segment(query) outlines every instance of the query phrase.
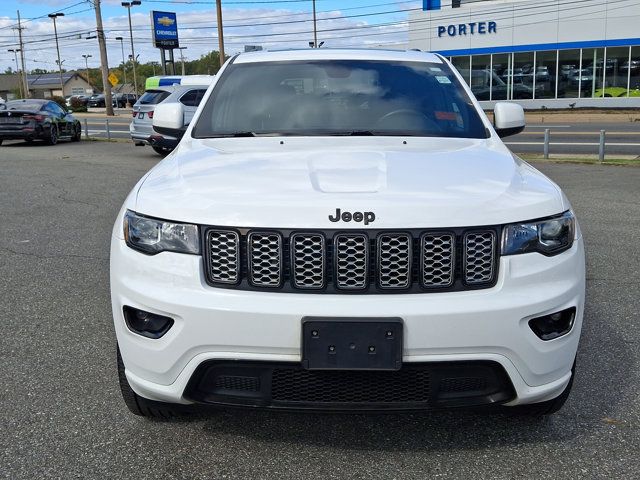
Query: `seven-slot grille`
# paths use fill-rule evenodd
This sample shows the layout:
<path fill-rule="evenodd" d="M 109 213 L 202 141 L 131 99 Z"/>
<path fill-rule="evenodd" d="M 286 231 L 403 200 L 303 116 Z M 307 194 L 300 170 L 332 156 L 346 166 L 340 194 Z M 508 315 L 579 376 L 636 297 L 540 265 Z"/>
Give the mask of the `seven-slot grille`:
<path fill-rule="evenodd" d="M 497 272 L 497 231 L 493 229 L 456 230 L 448 232 L 398 232 L 378 231 L 356 232 L 318 231 L 313 232 L 267 231 L 240 229 L 210 228 L 205 228 L 205 263 L 208 282 L 214 286 L 243 289 L 271 289 L 277 291 L 355 293 L 388 292 L 417 293 L 426 291 L 475 289 L 491 287 L 495 283 Z"/>

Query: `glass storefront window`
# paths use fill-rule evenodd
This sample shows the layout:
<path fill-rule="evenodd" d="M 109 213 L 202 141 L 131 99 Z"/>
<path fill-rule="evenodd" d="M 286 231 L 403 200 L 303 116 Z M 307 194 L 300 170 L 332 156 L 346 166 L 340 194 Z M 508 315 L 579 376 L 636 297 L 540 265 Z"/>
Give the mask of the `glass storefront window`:
<path fill-rule="evenodd" d="M 592 98 L 596 96 L 596 90 L 602 87 L 603 80 L 604 48 L 599 48 L 595 49 L 582 49 L 582 69 L 580 72 L 580 81 L 581 89 L 580 96 L 583 98 Z"/>
<path fill-rule="evenodd" d="M 605 84 L 604 89 L 596 92 L 596 96 L 613 97 L 626 97 L 628 92 L 628 69 L 622 68 L 629 63 L 629 47 L 609 47 L 606 52 Z"/>
<path fill-rule="evenodd" d="M 559 55 L 558 80 L 558 98 L 578 98 L 580 59 L 580 50 L 576 49 L 577 50 L 560 50 Z"/>
<path fill-rule="evenodd" d="M 471 62 L 471 81 L 470 86 L 472 91 L 478 100 L 491 100 L 491 94 L 492 81 L 491 74 L 491 55 L 477 55 L 472 57 Z"/>
<path fill-rule="evenodd" d="M 470 71 L 470 56 L 462 56 L 460 57 L 453 57 L 452 62 L 453 66 L 457 69 L 466 82 L 469 83 Z"/>
<path fill-rule="evenodd" d="M 494 54 L 492 57 L 492 85 L 491 100 L 508 100 L 507 72 L 510 68 L 510 60 L 511 54 Z"/>
<path fill-rule="evenodd" d="M 514 53 L 513 68 L 507 73 L 511 75 L 512 86 L 511 91 L 511 99 L 532 99 L 533 97 L 534 60 L 534 52 L 526 52 L 524 53 Z"/>
<path fill-rule="evenodd" d="M 634 46 L 631 50 L 631 61 L 627 63 L 627 67 L 623 66 L 622 70 L 629 72 L 628 75 L 630 78 L 630 96 L 635 97 L 640 97 L 640 46 Z"/>
<path fill-rule="evenodd" d="M 536 57 L 535 84 L 535 97 L 540 99 L 551 98 L 555 98 L 556 94 L 556 74 L 557 50 L 551 51 L 543 51 L 537 52 Z"/>

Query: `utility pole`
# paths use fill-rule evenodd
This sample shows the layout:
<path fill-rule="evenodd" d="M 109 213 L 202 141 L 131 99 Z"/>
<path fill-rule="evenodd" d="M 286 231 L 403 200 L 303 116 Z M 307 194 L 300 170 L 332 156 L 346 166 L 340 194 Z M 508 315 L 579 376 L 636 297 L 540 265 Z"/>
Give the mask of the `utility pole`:
<path fill-rule="evenodd" d="M 222 15 L 221 0 L 216 0 L 217 18 L 218 35 L 219 47 L 219 54 L 220 68 L 224 65 L 225 60 L 224 45 L 223 26 L 222 19 Z"/>
<path fill-rule="evenodd" d="M 185 65 L 184 61 L 183 50 L 187 48 L 188 47 L 179 47 L 180 52 L 181 64 L 182 76 L 185 76 Z"/>
<path fill-rule="evenodd" d="M 107 51 L 102 21 L 100 0 L 93 0 L 93 4 L 95 9 L 96 19 L 96 29 L 100 51 L 103 91 L 105 98 L 105 107 L 107 116 L 114 116 L 111 91 L 111 86 L 108 79 L 109 73 Z"/>
<path fill-rule="evenodd" d="M 141 0 L 133 0 L 128 2 L 121 2 L 121 5 L 128 9 L 128 18 L 130 34 L 131 52 L 132 65 L 133 69 L 134 83 L 134 92 L 137 97 L 137 85 L 136 62 L 136 58 L 134 50 L 134 44 L 132 32 L 131 11 L 131 7 L 141 5 Z"/>
<path fill-rule="evenodd" d="M 57 54 L 57 61 L 59 69 L 59 76 L 61 92 L 60 96 L 64 97 L 64 85 L 62 71 L 62 64 L 60 56 L 59 44 L 58 40 L 56 18 L 66 15 L 61 12 L 54 13 L 48 14 L 48 17 L 52 19 L 53 21 L 55 38 Z"/>
<path fill-rule="evenodd" d="M 90 58 L 93 56 L 90 54 L 82 54 L 82 56 L 85 60 L 86 79 L 89 84 L 90 84 L 89 72 L 88 67 L 88 58 Z"/>
<path fill-rule="evenodd" d="M 17 54 L 22 49 L 8 49 L 8 51 L 14 53 L 14 55 L 16 66 L 16 73 L 18 76 L 19 84 L 20 96 L 24 98 L 23 93 L 23 87 L 22 76 L 20 68 L 18 63 Z"/>
<path fill-rule="evenodd" d="M 314 38 L 314 48 L 319 48 L 318 44 L 317 35 L 316 13 L 316 2 L 317 1 L 313 0 L 312 5 L 313 3 L 313 18 Z"/>
<path fill-rule="evenodd" d="M 25 98 L 29 98 L 30 96 L 28 81 L 27 72 L 25 67 L 24 46 L 22 37 L 22 33 L 23 27 L 21 26 L 21 22 L 20 13 L 18 9 L 17 11 L 18 26 L 17 29 L 19 34 L 20 52 L 21 61 L 23 77 L 23 87 Z"/>

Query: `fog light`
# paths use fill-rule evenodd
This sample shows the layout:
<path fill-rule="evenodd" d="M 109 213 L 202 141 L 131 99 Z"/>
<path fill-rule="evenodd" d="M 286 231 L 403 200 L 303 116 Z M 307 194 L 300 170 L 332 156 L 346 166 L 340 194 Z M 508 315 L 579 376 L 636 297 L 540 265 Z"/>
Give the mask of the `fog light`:
<path fill-rule="evenodd" d="M 174 322 L 172 318 L 148 312 L 124 305 L 123 310 L 126 323 L 129 329 L 145 337 L 156 339 L 161 337 L 170 329 Z"/>
<path fill-rule="evenodd" d="M 565 335 L 571 331 L 575 318 L 576 310 L 575 306 L 562 311 L 529 320 L 528 324 L 534 333 L 541 339 L 546 341 L 554 339 Z"/>

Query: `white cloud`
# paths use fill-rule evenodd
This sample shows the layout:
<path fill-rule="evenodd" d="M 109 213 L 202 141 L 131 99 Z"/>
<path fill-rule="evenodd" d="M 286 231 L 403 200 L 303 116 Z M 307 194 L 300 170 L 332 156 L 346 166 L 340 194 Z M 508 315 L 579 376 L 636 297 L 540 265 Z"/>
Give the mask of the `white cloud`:
<path fill-rule="evenodd" d="M 292 10 L 259 8 L 226 8 L 223 13 L 226 54 L 231 54 L 242 51 L 245 44 L 261 45 L 265 48 L 307 48 L 309 41 L 313 40 L 313 22 L 300 20 L 311 20 L 311 13 Z M 318 41 L 325 41 L 325 47 L 399 46 L 407 41 L 407 25 L 403 23 L 376 27 L 375 23 L 387 23 L 406 18 L 406 14 L 390 18 L 384 16 L 343 18 L 360 12 L 338 10 L 318 14 Z M 57 19 L 61 54 L 65 68 L 84 69 L 82 54 L 91 54 L 93 66 L 97 66 L 99 59 L 97 40 L 84 40 L 87 33 L 95 34 L 95 19 L 91 11 L 81 15 L 70 15 Z M 209 51 L 219 49 L 215 28 L 216 22 L 215 8 L 178 12 L 179 33 L 181 46 L 187 47 L 183 54 L 189 59 L 195 59 Z M 56 53 L 52 22 L 48 18 L 30 22 L 25 33 L 27 68 L 56 68 Z M 120 43 L 114 40 L 116 36 L 124 37 L 125 57 L 130 54 L 128 21 L 127 14 L 103 18 L 108 48 L 109 64 L 118 65 L 122 59 Z M 160 59 L 159 51 L 151 45 L 151 30 L 149 14 L 132 10 L 135 48 L 141 62 Z M 15 22 L 9 18 L 0 16 L 0 69 L 4 69 L 14 63 L 11 55 L 5 50 L 14 42 L 12 29 L 2 28 Z M 407 4 L 414 8 L 417 2 L 397 2 Z M 57 0 L 43 0 L 59 3 Z"/>

